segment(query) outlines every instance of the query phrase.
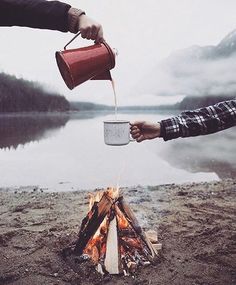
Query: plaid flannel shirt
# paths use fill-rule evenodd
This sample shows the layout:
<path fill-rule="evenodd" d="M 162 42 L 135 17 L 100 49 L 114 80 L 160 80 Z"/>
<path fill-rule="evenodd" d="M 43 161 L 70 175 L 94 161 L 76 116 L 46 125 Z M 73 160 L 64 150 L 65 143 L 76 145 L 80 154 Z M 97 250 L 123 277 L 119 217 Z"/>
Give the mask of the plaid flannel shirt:
<path fill-rule="evenodd" d="M 188 137 L 192 136 L 205 135 L 217 132 L 231 127 L 236 125 L 236 97 L 235 99 L 218 103 L 212 106 L 201 108 L 195 110 L 187 111 L 182 112 L 179 116 L 169 118 L 160 122 L 161 126 L 161 136 L 165 141 L 173 139 L 180 137 Z"/>

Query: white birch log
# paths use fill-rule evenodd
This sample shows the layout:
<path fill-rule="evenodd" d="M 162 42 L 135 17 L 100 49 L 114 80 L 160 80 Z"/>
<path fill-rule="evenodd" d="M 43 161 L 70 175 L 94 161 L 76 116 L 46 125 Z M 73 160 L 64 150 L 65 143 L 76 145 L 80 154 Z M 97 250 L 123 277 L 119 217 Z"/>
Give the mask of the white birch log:
<path fill-rule="evenodd" d="M 119 274 L 119 258 L 118 243 L 117 226 L 117 222 L 116 217 L 110 222 L 109 227 L 107 239 L 105 260 L 104 264 L 107 271 L 111 274 Z"/>

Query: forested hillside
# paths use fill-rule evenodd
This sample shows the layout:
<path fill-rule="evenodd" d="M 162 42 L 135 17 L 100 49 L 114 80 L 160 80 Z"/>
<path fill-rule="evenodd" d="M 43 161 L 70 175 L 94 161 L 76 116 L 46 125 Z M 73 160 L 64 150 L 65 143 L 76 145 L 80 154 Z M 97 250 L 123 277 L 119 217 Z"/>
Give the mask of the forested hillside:
<path fill-rule="evenodd" d="M 8 75 L 4 73 L 0 73 L 0 113 L 11 112 L 27 112 L 36 111 L 40 112 L 59 111 L 66 111 L 70 109 L 69 103 L 64 97 L 57 94 L 48 92 L 44 90 L 37 83 L 21 79 L 18 79 L 14 76 Z"/>
<path fill-rule="evenodd" d="M 201 97 L 185 97 L 181 102 L 176 104 L 175 107 L 177 109 L 184 110 L 188 110 L 200 108 L 205 107 L 212 105 L 213 105 L 222 101 L 231 100 L 235 98 L 232 96 L 203 96 Z"/>

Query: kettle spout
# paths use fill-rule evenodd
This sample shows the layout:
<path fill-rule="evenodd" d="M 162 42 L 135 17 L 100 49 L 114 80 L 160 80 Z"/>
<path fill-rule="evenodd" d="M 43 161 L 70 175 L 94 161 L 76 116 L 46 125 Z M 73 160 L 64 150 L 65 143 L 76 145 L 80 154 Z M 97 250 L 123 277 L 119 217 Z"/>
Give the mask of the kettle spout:
<path fill-rule="evenodd" d="M 109 70 L 107 71 L 106 71 L 103 73 L 99 74 L 92 78 L 92 80 L 112 80 L 111 74 Z"/>

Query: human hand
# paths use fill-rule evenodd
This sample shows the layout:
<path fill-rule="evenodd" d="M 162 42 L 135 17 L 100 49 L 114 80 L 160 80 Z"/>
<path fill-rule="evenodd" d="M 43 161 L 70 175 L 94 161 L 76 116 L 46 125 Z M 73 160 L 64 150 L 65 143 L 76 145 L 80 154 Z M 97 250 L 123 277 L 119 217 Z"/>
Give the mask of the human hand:
<path fill-rule="evenodd" d="M 95 41 L 95 43 L 100 43 L 104 41 L 103 34 L 103 30 L 101 25 L 92 19 L 87 16 L 82 10 L 79 10 L 71 7 L 68 13 L 69 21 L 69 31 L 76 33 L 80 30 L 82 38 L 90 39 Z"/>
<path fill-rule="evenodd" d="M 137 121 L 133 123 L 131 123 L 130 132 L 132 136 L 132 138 L 136 140 L 137 142 L 141 142 L 144 140 L 148 140 L 160 137 L 160 132 L 161 128 L 160 123 L 153 123 L 145 121 Z"/>
<path fill-rule="evenodd" d="M 100 43 L 104 41 L 103 34 L 103 29 L 101 25 L 85 15 L 81 15 L 79 19 L 79 31 L 81 32 L 81 36 L 89 40 L 90 39 L 95 41 L 95 43 Z"/>

